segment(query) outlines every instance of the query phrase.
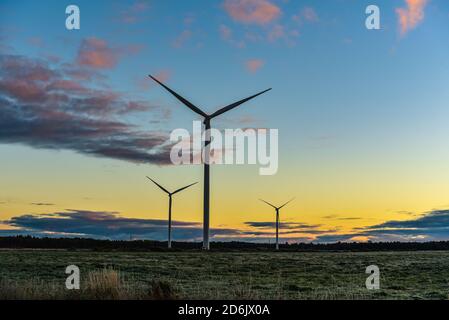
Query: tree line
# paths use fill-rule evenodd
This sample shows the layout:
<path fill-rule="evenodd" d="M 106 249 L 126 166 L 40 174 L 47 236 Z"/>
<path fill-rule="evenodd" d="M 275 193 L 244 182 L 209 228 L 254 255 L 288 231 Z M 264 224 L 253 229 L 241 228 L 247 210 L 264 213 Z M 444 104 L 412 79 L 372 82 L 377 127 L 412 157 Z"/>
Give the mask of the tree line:
<path fill-rule="evenodd" d="M 43 237 L 21 236 L 11 236 L 7 237 L 0 237 L 0 248 L 5 249 L 55 249 L 78 250 L 98 250 L 105 251 L 109 250 L 124 251 L 166 251 L 167 242 L 150 240 L 103 240 L 87 238 L 57 238 Z M 449 241 L 433 241 L 431 242 L 363 242 L 309 243 L 288 243 L 280 244 L 280 251 L 392 251 L 408 251 L 431 250 L 449 250 Z M 233 242 L 213 242 L 212 251 L 261 251 L 274 250 L 274 245 L 267 243 Z M 202 243 L 198 242 L 173 242 L 173 249 L 181 251 L 190 250 L 201 250 Z"/>

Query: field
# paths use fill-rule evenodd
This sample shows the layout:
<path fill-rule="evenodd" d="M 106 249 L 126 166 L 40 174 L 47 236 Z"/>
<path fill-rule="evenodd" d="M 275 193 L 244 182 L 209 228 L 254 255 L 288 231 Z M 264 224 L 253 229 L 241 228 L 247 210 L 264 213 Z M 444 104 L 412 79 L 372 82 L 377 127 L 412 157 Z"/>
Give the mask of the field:
<path fill-rule="evenodd" d="M 0 299 L 207 299 L 449 299 L 449 251 L 398 252 L 212 252 L 189 251 L 181 252 L 113 252 L 46 250 L 0 250 Z M 81 290 L 65 290 L 65 267 L 72 264 L 77 265 L 81 271 Z M 380 290 L 367 290 L 365 286 L 365 267 L 375 264 L 380 268 Z"/>

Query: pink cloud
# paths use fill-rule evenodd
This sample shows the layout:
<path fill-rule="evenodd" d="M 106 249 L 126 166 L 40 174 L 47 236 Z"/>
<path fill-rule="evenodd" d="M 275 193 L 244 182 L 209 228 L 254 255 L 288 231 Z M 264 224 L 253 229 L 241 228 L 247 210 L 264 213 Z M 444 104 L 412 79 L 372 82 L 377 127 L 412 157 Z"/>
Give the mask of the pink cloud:
<path fill-rule="evenodd" d="M 79 64 L 83 66 L 87 66 L 95 68 L 105 69 L 114 67 L 117 63 L 118 59 L 117 53 L 114 52 L 112 48 L 109 47 L 105 41 L 97 38 L 88 38 L 83 40 L 79 51 L 77 60 Z"/>
<path fill-rule="evenodd" d="M 265 63 L 263 60 L 259 59 L 251 59 L 247 61 L 246 62 L 246 68 L 249 72 L 254 73 L 256 73 Z"/>
<path fill-rule="evenodd" d="M 0 93 L 8 93 L 15 97 L 19 100 L 23 102 L 43 102 L 46 98 L 46 92 L 44 87 L 40 84 L 36 82 L 29 81 L 21 79 L 2 79 L 0 82 Z"/>
<path fill-rule="evenodd" d="M 307 21 L 308 22 L 315 22 L 319 21 L 319 19 L 318 15 L 314 9 L 315 8 L 309 7 L 304 7 L 300 12 L 292 17 L 292 19 L 298 22 L 300 22 L 303 20 Z"/>
<path fill-rule="evenodd" d="M 284 27 L 281 25 L 276 25 L 269 31 L 268 36 L 268 40 L 271 41 L 275 41 L 285 36 Z"/>
<path fill-rule="evenodd" d="M 61 79 L 58 79 L 50 84 L 45 88 L 48 90 L 61 90 L 69 92 L 88 92 L 89 90 L 85 87 L 81 85 L 78 81 Z"/>
<path fill-rule="evenodd" d="M 248 23 L 253 23 L 263 25 L 271 22 L 279 17 L 281 13 L 281 11 L 279 7 L 267 0 L 225 0 L 224 4 L 224 8 L 227 13 L 235 20 L 239 22 Z"/>
<path fill-rule="evenodd" d="M 243 48 L 247 45 L 246 44 L 244 40 L 240 40 L 234 39 L 233 33 L 231 29 L 227 26 L 223 24 L 221 26 L 220 24 L 219 31 L 220 35 L 223 40 L 238 48 Z"/>
<path fill-rule="evenodd" d="M 310 7 L 307 7 L 303 9 L 303 16 L 306 20 L 310 22 L 314 22 L 318 21 L 318 16 L 314 9 Z"/>
<path fill-rule="evenodd" d="M 189 30 L 183 30 L 172 43 L 172 46 L 176 48 L 180 48 L 183 47 L 186 42 L 191 38 L 192 34 L 193 33 Z"/>
<path fill-rule="evenodd" d="M 429 0 L 405 0 L 406 8 L 397 8 L 396 11 L 398 18 L 401 36 L 405 34 L 409 31 L 415 28 L 424 18 L 424 11 L 425 7 Z"/>
<path fill-rule="evenodd" d="M 77 61 L 80 66 L 83 66 L 100 69 L 109 69 L 115 67 L 120 57 L 126 55 L 137 54 L 143 49 L 143 45 L 139 45 L 137 44 L 120 47 L 110 47 L 105 40 L 99 39 L 94 37 L 83 39 L 78 54 Z"/>
<path fill-rule="evenodd" d="M 129 24 L 133 24 L 139 21 L 142 13 L 148 10 L 149 6 L 148 2 L 144 1 L 137 1 L 127 9 L 121 13 L 120 20 L 122 23 Z"/>

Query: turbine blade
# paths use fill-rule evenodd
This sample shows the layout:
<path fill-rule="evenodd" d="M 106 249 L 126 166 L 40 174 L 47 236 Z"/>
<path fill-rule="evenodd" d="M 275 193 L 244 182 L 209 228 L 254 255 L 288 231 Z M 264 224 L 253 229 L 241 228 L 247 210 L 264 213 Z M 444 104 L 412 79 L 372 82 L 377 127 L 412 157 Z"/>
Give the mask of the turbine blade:
<path fill-rule="evenodd" d="M 212 114 L 211 114 L 210 118 L 212 118 L 222 114 L 233 109 L 246 102 L 268 91 L 272 89 L 270 88 L 249 97 L 236 102 L 222 108 Z"/>
<path fill-rule="evenodd" d="M 155 184 L 162 190 L 168 194 L 170 194 L 170 192 L 155 181 L 147 176 L 147 178 L 153 182 Z"/>
<path fill-rule="evenodd" d="M 261 201 L 267 204 L 276 209 L 278 208 L 276 207 L 270 203 L 262 199 L 258 199 Z"/>
<path fill-rule="evenodd" d="M 176 190 L 177 191 L 175 191 L 171 194 L 175 194 L 194 185 L 198 183 L 199 182 L 196 182 L 191 184 Z"/>
<path fill-rule="evenodd" d="M 150 75 L 148 76 L 155 81 L 163 87 L 180 101 L 190 109 L 196 113 L 201 115 L 202 116 L 207 118 L 208 116 L 207 114 L 200 109 L 171 89 L 158 80 L 154 77 Z"/>
<path fill-rule="evenodd" d="M 287 202 L 285 203 L 281 206 L 278 208 L 280 209 L 295 199 L 296 198 L 293 198 L 291 199 Z"/>

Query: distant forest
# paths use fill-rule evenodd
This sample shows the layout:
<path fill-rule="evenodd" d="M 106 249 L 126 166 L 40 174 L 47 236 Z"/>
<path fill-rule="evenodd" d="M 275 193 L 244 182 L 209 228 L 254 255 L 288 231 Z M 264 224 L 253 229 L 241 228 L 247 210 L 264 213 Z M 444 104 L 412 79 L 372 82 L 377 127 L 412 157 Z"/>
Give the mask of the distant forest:
<path fill-rule="evenodd" d="M 128 241 L 118 240 L 102 240 L 83 238 L 39 238 L 28 236 L 15 236 L 13 237 L 0 237 L 0 248 L 5 249 L 56 249 L 79 250 L 115 251 L 166 251 L 167 242 L 144 240 L 132 240 Z M 356 242 L 318 243 L 303 243 L 281 244 L 280 251 L 349 251 L 408 251 L 431 250 L 449 250 L 449 241 L 441 241 L 439 242 L 372 242 L 360 243 Z M 274 245 L 266 243 L 230 242 L 211 242 L 211 251 L 261 251 L 274 250 Z M 200 250 L 202 245 L 200 242 L 173 242 L 173 251 Z"/>

